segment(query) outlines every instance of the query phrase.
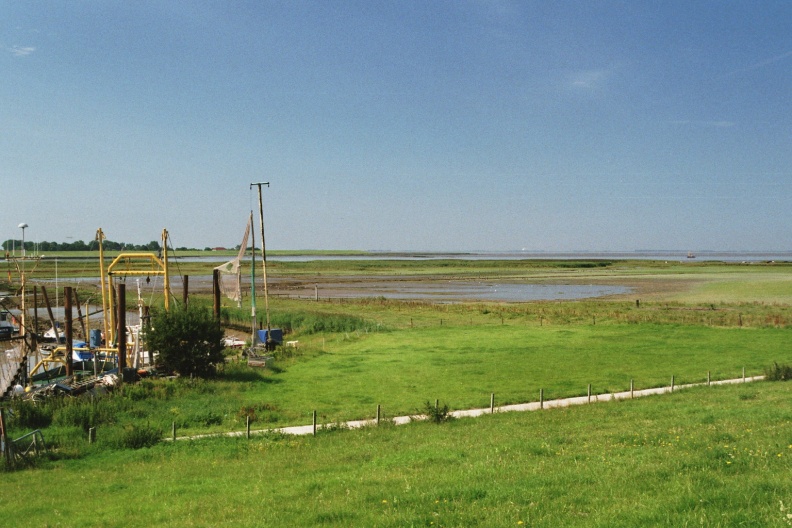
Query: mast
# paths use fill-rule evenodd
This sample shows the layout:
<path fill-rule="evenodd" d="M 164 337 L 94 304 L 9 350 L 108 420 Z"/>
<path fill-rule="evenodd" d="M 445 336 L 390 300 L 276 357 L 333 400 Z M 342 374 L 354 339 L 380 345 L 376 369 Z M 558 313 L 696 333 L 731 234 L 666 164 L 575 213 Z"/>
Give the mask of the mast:
<path fill-rule="evenodd" d="M 255 257 L 255 231 L 253 228 L 251 232 L 252 243 L 251 250 L 251 329 L 252 335 L 251 346 L 255 346 L 256 338 L 257 321 L 256 304 L 256 292 L 255 269 L 256 260 Z M 251 211 L 249 221 L 252 228 L 253 225 L 253 211 Z"/>
<path fill-rule="evenodd" d="M 266 266 L 266 254 L 264 232 L 263 204 L 262 197 L 262 186 L 266 185 L 269 188 L 269 182 L 261 182 L 259 183 L 251 183 L 251 189 L 254 185 L 258 187 L 260 221 L 262 253 L 262 261 L 263 273 L 265 306 L 267 333 L 267 344 L 268 348 L 271 341 L 271 330 L 269 309 L 268 302 L 268 288 Z"/>
<path fill-rule="evenodd" d="M 96 239 L 99 245 L 100 279 L 102 295 L 102 306 L 103 316 L 104 334 L 106 339 L 109 340 L 110 338 L 108 331 L 109 323 L 108 319 L 109 309 L 108 303 L 109 291 L 109 286 L 106 287 L 105 282 L 104 257 L 103 252 L 103 241 L 105 238 L 104 234 L 101 228 L 98 228 L 96 235 Z"/>

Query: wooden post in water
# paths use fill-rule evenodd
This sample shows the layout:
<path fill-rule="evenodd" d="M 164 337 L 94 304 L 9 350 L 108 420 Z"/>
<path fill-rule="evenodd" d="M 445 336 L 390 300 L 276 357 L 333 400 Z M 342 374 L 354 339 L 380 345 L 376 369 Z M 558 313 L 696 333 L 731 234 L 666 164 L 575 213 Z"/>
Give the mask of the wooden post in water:
<path fill-rule="evenodd" d="M 185 307 L 188 305 L 189 295 L 189 276 L 184 274 L 183 279 L 183 304 Z"/>
<path fill-rule="evenodd" d="M 214 316 L 216 320 L 220 320 L 220 299 L 219 276 L 219 270 L 215 269 L 213 271 L 213 304 Z M 255 288 L 255 285 L 252 286 Z"/>
<path fill-rule="evenodd" d="M 72 363 L 73 351 L 73 331 L 72 308 L 72 288 L 67 285 L 64 289 L 64 310 L 65 332 L 66 345 L 65 360 L 66 375 L 70 377 L 73 373 Z"/>
<path fill-rule="evenodd" d="M 116 335 L 117 336 L 118 365 L 119 371 L 119 381 L 123 383 L 123 373 L 127 365 L 126 348 L 126 339 L 127 335 L 126 328 L 126 304 L 125 283 L 119 283 L 117 287 L 117 295 L 118 299 L 117 310 L 117 316 L 118 326 Z"/>

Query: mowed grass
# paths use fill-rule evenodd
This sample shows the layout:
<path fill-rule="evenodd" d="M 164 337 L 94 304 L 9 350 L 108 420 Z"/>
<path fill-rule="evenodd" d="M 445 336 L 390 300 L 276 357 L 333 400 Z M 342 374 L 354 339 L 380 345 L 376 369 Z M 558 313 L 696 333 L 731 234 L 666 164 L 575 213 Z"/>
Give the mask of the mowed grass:
<path fill-rule="evenodd" d="M 785 508 L 792 504 L 792 434 L 790 430 L 792 387 L 789 383 L 757 383 L 735 386 L 691 389 L 664 396 L 529 413 L 504 413 L 442 424 L 418 423 L 396 427 L 384 425 L 357 431 L 336 430 L 305 438 L 263 437 L 176 442 L 134 451 L 99 451 L 83 459 L 50 462 L 46 469 L 5 474 L 0 483 L 0 518 L 13 520 L 14 526 L 362 526 L 383 527 L 428 526 L 559 527 L 708 526 L 788 526 Z"/>
<path fill-rule="evenodd" d="M 284 356 L 267 369 L 252 369 L 244 364 L 228 363 L 222 376 L 215 380 L 147 380 L 97 402 L 89 417 L 75 411 L 62 410 L 48 434 L 50 440 L 67 451 L 78 454 L 84 449 L 86 424 L 97 427 L 100 445 L 104 445 L 130 426 L 143 423 L 169 435 L 174 422 L 180 435 L 242 430 L 249 415 L 254 429 L 309 424 L 314 409 L 323 423 L 374 417 L 379 404 L 385 417 L 415 414 L 428 401 L 439 400 L 453 409 L 488 408 L 492 392 L 498 405 L 536 401 L 542 388 L 545 400 L 586 394 L 589 383 L 595 395 L 628 390 L 632 379 L 636 389 L 669 385 L 673 375 L 676 384 L 705 382 L 709 370 L 712 379 L 739 378 L 744 367 L 748 376 L 760 374 L 775 362 L 790 363 L 790 329 L 781 328 L 747 329 L 647 324 L 534 327 L 503 325 L 471 327 L 444 326 L 367 334 L 314 337 L 293 357 Z"/>
<path fill-rule="evenodd" d="M 283 364 L 283 371 L 273 375 L 274 384 L 260 395 L 281 408 L 302 408 L 304 417 L 312 408 L 332 419 L 349 419 L 370 416 L 376 404 L 381 404 L 389 414 L 408 414 L 425 402 L 439 399 L 456 409 L 488 406 L 491 393 L 495 393 L 498 404 L 538 400 L 540 387 L 547 399 L 586 394 L 589 382 L 595 394 L 627 390 L 634 379 L 636 389 L 670 384 L 672 375 L 677 383 L 705 381 L 709 370 L 713 379 L 740 377 L 743 366 L 749 375 L 759 374 L 774 361 L 789 361 L 788 344 L 792 335 L 787 329 L 747 330 L 665 325 L 582 326 L 541 328 L 503 325 L 487 327 L 440 327 L 366 335 L 350 343 L 326 342 L 324 353 L 305 361 Z"/>

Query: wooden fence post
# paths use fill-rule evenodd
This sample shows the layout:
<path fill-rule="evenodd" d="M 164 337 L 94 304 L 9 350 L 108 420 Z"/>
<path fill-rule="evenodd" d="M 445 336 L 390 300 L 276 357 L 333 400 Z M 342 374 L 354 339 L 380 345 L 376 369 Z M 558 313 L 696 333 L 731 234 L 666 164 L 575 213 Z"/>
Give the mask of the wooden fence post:
<path fill-rule="evenodd" d="M 175 441 L 176 439 L 176 425 L 175 421 L 173 422 L 172 423 L 172 440 Z"/>
<path fill-rule="evenodd" d="M 95 443 L 96 439 L 96 431 L 95 427 L 90 427 L 88 433 L 88 438 L 89 444 L 91 444 Z"/>
<path fill-rule="evenodd" d="M 746 381 L 745 367 L 743 367 L 742 370 L 742 380 L 744 384 Z"/>
<path fill-rule="evenodd" d="M 630 381 L 630 398 L 633 399 L 634 397 L 634 381 L 632 378 Z"/>
<path fill-rule="evenodd" d="M 247 416 L 246 417 L 246 437 L 249 441 L 250 438 L 251 430 L 251 420 L 249 415 Z"/>
<path fill-rule="evenodd" d="M 490 412 L 493 413 L 494 413 L 495 400 L 495 394 L 493 393 L 491 393 L 490 408 Z"/>
<path fill-rule="evenodd" d="M 376 416 L 376 424 L 378 425 L 380 424 L 381 416 L 381 405 L 379 404 L 377 405 Z"/>
<path fill-rule="evenodd" d="M 711 374 L 709 370 L 707 372 L 707 385 L 710 386 L 711 382 Z"/>
<path fill-rule="evenodd" d="M 671 383 L 671 392 L 675 391 L 674 390 L 675 384 L 675 378 L 672 374 Z"/>
<path fill-rule="evenodd" d="M 312 433 L 314 437 L 316 435 L 317 427 L 317 413 L 315 409 L 312 414 Z"/>
<path fill-rule="evenodd" d="M 592 387 L 590 383 L 588 384 L 587 397 L 587 403 L 590 403 L 591 401 L 592 391 Z"/>
<path fill-rule="evenodd" d="M 5 416 L 4 409 L 0 408 L 0 441 L 2 444 L 2 455 L 5 460 L 5 464 L 6 468 L 10 468 L 13 464 L 12 455 L 12 450 L 9 441 L 6 428 Z"/>

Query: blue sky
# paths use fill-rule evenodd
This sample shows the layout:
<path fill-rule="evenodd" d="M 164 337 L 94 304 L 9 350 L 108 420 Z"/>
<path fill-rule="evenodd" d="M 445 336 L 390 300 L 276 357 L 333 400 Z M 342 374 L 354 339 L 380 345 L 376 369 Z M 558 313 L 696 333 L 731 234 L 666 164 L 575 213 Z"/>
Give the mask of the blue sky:
<path fill-rule="evenodd" d="M 638 249 L 789 250 L 792 239 L 792 3 L 743 1 L 439 1 L 129 2 L 125 1 L 21 2 L 0 0 L 0 180 L 3 186 L 0 213 L 0 239 L 19 237 L 18 223 L 28 222 L 27 240 L 90 240 L 101 226 L 110 240 L 140 243 L 158 239 L 162 228 L 168 228 L 174 247 L 232 246 L 239 243 L 249 211 L 258 207 L 250 182 L 270 181 L 263 194 L 268 249 L 312 249 L 626 251 Z"/>

